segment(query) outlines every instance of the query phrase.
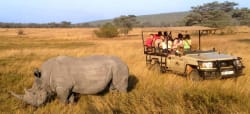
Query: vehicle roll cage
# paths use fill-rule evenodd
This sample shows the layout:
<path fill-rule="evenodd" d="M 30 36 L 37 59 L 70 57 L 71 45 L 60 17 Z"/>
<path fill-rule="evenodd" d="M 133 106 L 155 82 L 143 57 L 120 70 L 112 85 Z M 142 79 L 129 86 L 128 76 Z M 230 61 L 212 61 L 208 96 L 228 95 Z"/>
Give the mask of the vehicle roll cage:
<path fill-rule="evenodd" d="M 199 37 L 198 44 L 198 49 L 200 52 L 201 48 L 201 40 L 202 32 L 205 31 L 210 31 L 215 30 L 213 31 L 217 30 L 217 28 L 213 28 L 200 26 L 183 26 L 181 27 L 169 27 L 153 28 L 146 28 L 142 29 L 142 42 L 144 50 L 144 54 L 146 54 L 160 56 L 162 55 L 161 51 L 160 49 L 159 53 L 155 52 L 157 53 L 148 53 L 147 49 L 145 48 L 147 48 L 145 44 L 144 35 L 144 33 L 153 32 L 157 32 L 161 31 L 164 32 L 162 31 L 166 32 L 165 31 L 170 33 L 171 35 L 173 31 L 198 31 L 198 39 Z M 153 51 L 155 51 L 155 47 L 151 47 L 153 48 Z M 166 54 L 162 54 L 164 55 Z M 168 46 L 168 43 L 167 44 Z"/>

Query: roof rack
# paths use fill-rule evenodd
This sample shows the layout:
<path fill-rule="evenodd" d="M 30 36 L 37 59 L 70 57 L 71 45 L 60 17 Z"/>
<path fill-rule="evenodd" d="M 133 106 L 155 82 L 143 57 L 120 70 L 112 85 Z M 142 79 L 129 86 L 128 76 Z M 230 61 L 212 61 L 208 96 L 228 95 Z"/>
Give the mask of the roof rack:
<path fill-rule="evenodd" d="M 214 28 L 201 26 L 182 26 L 178 27 L 164 27 L 148 28 L 142 28 L 142 34 L 143 45 L 144 47 L 144 35 L 143 33 L 146 32 L 151 32 L 166 31 L 170 31 L 168 32 L 177 31 L 198 31 L 199 35 L 198 33 L 199 37 L 199 50 L 201 50 L 201 32 L 203 31 L 214 30 L 218 30 L 218 28 Z M 145 51 L 145 48 L 144 49 Z"/>
<path fill-rule="evenodd" d="M 214 30 L 218 30 L 218 28 L 214 28 L 201 26 L 183 26 L 179 27 L 164 27 L 150 28 L 144 28 L 143 27 L 142 32 L 151 32 L 166 31 L 199 31 Z"/>

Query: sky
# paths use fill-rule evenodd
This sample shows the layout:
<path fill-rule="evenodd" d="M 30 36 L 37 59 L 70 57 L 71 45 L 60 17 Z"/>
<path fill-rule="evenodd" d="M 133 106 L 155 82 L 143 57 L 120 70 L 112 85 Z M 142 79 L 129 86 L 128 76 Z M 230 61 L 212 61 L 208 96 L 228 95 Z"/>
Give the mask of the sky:
<path fill-rule="evenodd" d="M 137 15 L 135 16 L 153 14 L 166 13 L 186 11 L 190 11 L 192 6 L 196 6 L 201 5 L 215 1 L 215 0 L 0 0 L 0 22 L 28 23 L 42 23 L 55 22 L 68 21 L 74 23 L 88 22 L 93 21 L 106 19 L 110 19 L 124 15 Z M 241 8 L 244 7 L 250 8 L 250 0 L 227 0 L 231 2 L 235 2 L 239 4 L 239 5 L 235 7 Z M 223 2 L 226 0 L 217 0 L 219 2 Z"/>

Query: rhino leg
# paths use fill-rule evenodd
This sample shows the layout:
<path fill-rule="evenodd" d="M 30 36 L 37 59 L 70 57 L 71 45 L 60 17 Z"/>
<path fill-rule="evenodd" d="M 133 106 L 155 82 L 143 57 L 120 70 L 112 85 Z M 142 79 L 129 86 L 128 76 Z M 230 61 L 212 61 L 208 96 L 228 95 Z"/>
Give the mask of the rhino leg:
<path fill-rule="evenodd" d="M 74 103 L 78 101 L 80 97 L 80 94 L 78 93 L 72 92 L 70 96 L 69 97 L 69 101 L 70 103 Z"/>
<path fill-rule="evenodd" d="M 71 94 L 69 98 L 69 103 L 74 103 L 75 99 L 75 98 L 74 94 Z"/>
<path fill-rule="evenodd" d="M 113 83 L 111 82 L 109 89 L 111 91 L 115 90 L 116 89 Z"/>
<path fill-rule="evenodd" d="M 125 67 L 125 69 L 121 69 L 121 71 L 115 71 L 118 73 L 114 73 L 117 75 L 113 75 L 113 77 L 112 81 L 111 86 L 113 86 L 113 88 L 114 88 L 121 92 L 127 92 L 128 83 L 128 79 L 129 75 L 128 71 Z"/>
<path fill-rule="evenodd" d="M 70 103 L 69 102 L 70 95 L 71 93 L 70 89 L 66 89 L 61 87 L 57 87 L 56 91 L 57 95 L 58 96 L 60 101 L 66 104 Z"/>
<path fill-rule="evenodd" d="M 126 78 L 124 80 L 123 78 L 120 82 L 120 83 L 117 84 L 116 82 L 116 87 L 118 91 L 123 92 L 127 92 L 128 83 L 128 79 Z"/>

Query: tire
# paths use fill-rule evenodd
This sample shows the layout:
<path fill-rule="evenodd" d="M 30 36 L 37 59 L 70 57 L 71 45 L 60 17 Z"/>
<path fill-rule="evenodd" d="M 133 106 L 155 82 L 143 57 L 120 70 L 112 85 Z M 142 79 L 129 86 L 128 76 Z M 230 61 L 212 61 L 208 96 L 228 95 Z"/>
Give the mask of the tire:
<path fill-rule="evenodd" d="M 188 76 L 189 80 L 194 81 L 201 81 L 202 79 L 199 74 L 198 70 L 197 69 L 193 69 Z"/>

